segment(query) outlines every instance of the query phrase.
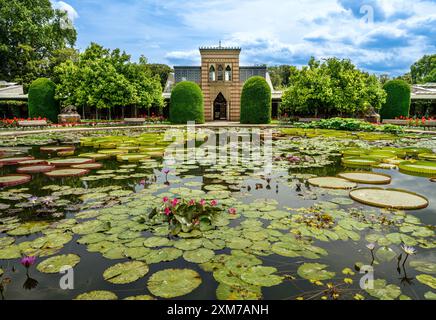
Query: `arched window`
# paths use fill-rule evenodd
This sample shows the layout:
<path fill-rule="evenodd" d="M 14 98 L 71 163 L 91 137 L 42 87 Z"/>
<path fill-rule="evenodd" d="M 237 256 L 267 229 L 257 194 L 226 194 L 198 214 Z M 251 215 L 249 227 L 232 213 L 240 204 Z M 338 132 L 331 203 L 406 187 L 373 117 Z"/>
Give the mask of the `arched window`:
<path fill-rule="evenodd" d="M 216 79 L 215 73 L 215 69 L 213 65 L 210 67 L 209 74 L 209 80 L 211 81 L 215 81 Z"/>
<path fill-rule="evenodd" d="M 225 81 L 232 81 L 232 71 L 230 66 L 227 66 L 225 72 Z"/>
<path fill-rule="evenodd" d="M 219 65 L 218 68 L 218 73 L 217 80 L 219 81 L 223 81 L 224 79 L 224 69 L 222 65 Z"/>

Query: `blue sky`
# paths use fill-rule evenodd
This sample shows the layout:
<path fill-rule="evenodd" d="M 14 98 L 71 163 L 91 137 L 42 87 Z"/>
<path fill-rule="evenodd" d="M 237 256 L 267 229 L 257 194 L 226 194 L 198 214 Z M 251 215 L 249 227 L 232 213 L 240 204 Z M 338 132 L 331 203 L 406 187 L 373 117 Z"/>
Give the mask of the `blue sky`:
<path fill-rule="evenodd" d="M 199 65 L 198 46 L 217 45 L 220 39 L 224 45 L 242 47 L 241 61 L 245 65 L 263 64 L 274 65 L 283 64 L 304 65 L 312 55 L 319 59 L 333 56 L 350 59 L 361 68 L 369 72 L 399 75 L 409 71 L 410 65 L 425 54 L 436 54 L 436 0 L 237 0 L 164 0 L 69 0 L 61 1 L 51 0 L 56 7 L 67 10 L 78 32 L 77 48 L 84 50 L 92 40 L 110 48 L 122 48 L 136 60 L 142 53 L 152 62 L 174 65 Z"/>

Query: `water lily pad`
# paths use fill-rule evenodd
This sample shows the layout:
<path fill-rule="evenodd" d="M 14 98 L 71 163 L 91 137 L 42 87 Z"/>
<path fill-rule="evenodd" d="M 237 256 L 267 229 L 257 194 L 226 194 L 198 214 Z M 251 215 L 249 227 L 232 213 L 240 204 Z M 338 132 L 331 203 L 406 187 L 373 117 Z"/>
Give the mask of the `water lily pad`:
<path fill-rule="evenodd" d="M 359 157 L 346 157 L 342 159 L 342 163 L 345 165 L 349 166 L 364 167 L 368 166 L 368 167 L 376 165 L 380 163 L 380 160 L 374 157 L 368 157 L 363 156 Z"/>
<path fill-rule="evenodd" d="M 393 260 L 397 255 L 391 248 L 385 247 L 380 247 L 376 252 L 376 256 L 380 261 L 384 262 L 388 262 Z"/>
<path fill-rule="evenodd" d="M 376 207 L 397 209 L 406 210 L 422 209 L 427 207 L 429 203 L 426 198 L 417 194 L 403 190 L 395 189 L 367 188 L 360 188 L 351 191 L 350 196 L 352 199 L 361 203 Z"/>
<path fill-rule="evenodd" d="M 144 300 L 142 301 L 149 300 L 155 300 L 157 299 L 149 295 L 137 295 L 139 296 L 134 296 L 128 297 L 122 300 Z"/>
<path fill-rule="evenodd" d="M 21 257 L 21 251 L 19 246 L 15 245 L 11 245 L 7 247 L 5 247 L 0 249 L 0 260 L 5 259 L 16 259 Z"/>
<path fill-rule="evenodd" d="M 171 241 L 166 238 L 162 237 L 149 237 L 151 238 L 147 238 L 143 243 L 144 246 L 152 248 L 155 247 L 160 247 L 167 246 L 170 242 Z"/>
<path fill-rule="evenodd" d="M 352 189 L 356 187 L 357 185 L 356 183 L 343 179 L 335 177 L 319 177 L 317 178 L 313 178 L 308 180 L 308 182 L 312 185 L 323 188 L 336 189 Z"/>
<path fill-rule="evenodd" d="M 93 291 L 86 293 L 81 294 L 76 297 L 75 300 L 89 300 L 93 301 L 104 300 L 117 300 L 118 298 L 115 294 L 109 291 L 108 291 L 96 290 L 98 291 Z"/>
<path fill-rule="evenodd" d="M 391 181 L 391 176 L 390 176 L 386 174 L 375 173 L 365 172 L 345 172 L 347 173 L 342 173 L 338 175 L 338 177 L 358 183 L 371 184 L 389 184 Z"/>
<path fill-rule="evenodd" d="M 37 165 L 33 166 L 27 166 L 21 167 L 17 169 L 17 173 L 23 174 L 36 173 L 42 173 L 51 171 L 55 169 L 55 166 L 47 165 Z"/>
<path fill-rule="evenodd" d="M 34 160 L 36 158 L 29 156 L 25 156 L 27 157 L 20 157 L 4 158 L 0 159 L 0 166 L 15 165 L 21 162 L 30 160 Z"/>
<path fill-rule="evenodd" d="M 366 289 L 367 292 L 372 296 L 381 300 L 393 300 L 398 298 L 401 294 L 401 289 L 397 286 L 392 284 L 388 285 L 387 284 L 386 280 L 382 279 L 376 279 L 378 280 L 374 280 L 372 289 Z"/>
<path fill-rule="evenodd" d="M 85 175 L 89 173 L 89 170 L 83 169 L 63 169 L 61 170 L 55 170 L 50 172 L 44 173 L 47 176 L 53 178 L 58 178 L 73 177 L 77 177 Z"/>
<path fill-rule="evenodd" d="M 417 161 L 411 160 L 413 161 L 409 161 L 401 162 L 399 165 L 400 170 L 404 172 L 420 173 L 425 174 L 436 174 L 436 162 L 424 161 Z"/>
<path fill-rule="evenodd" d="M 262 298 L 262 294 L 261 287 L 251 285 L 241 286 L 231 286 L 221 283 L 220 283 L 216 291 L 216 295 L 217 299 L 226 301 L 237 300 L 259 300 Z"/>
<path fill-rule="evenodd" d="M 254 266 L 245 271 L 241 276 L 242 280 L 252 285 L 264 287 L 270 287 L 275 286 L 283 282 L 283 277 L 272 274 L 278 271 L 275 267 L 258 266 Z"/>
<path fill-rule="evenodd" d="M 113 266 L 105 270 L 103 274 L 104 279 L 109 282 L 116 284 L 125 284 L 133 282 L 145 276 L 149 272 L 149 267 L 144 262 L 136 261 L 129 261 L 131 262 L 120 263 Z"/>
<path fill-rule="evenodd" d="M 147 287 L 152 294 L 159 297 L 166 298 L 173 298 L 183 296 L 188 294 L 195 290 L 200 285 L 202 281 L 200 275 L 196 271 L 188 269 L 167 269 L 165 270 L 159 271 L 153 274 L 148 281 Z"/>
<path fill-rule="evenodd" d="M 81 154 L 77 157 L 84 158 L 94 159 L 92 160 L 96 161 L 103 160 L 111 158 L 110 157 L 110 155 L 101 153 L 83 153 L 85 154 Z"/>
<path fill-rule="evenodd" d="M 211 260 L 214 256 L 216 254 L 212 250 L 204 248 L 200 248 L 195 250 L 190 251 L 186 251 L 184 252 L 183 257 L 186 261 L 194 263 L 198 263 L 198 264 L 207 262 Z"/>
<path fill-rule="evenodd" d="M 410 266 L 418 271 L 426 273 L 435 274 L 436 274 L 436 263 L 428 262 L 430 261 L 418 260 L 414 260 L 410 262 Z"/>
<path fill-rule="evenodd" d="M 82 164 L 93 163 L 94 161 L 93 159 L 83 158 L 66 158 L 68 159 L 64 159 L 50 160 L 49 163 L 57 167 L 69 167 L 69 166 Z"/>
<path fill-rule="evenodd" d="M 45 147 L 41 147 L 40 150 L 41 152 L 46 153 L 54 153 L 63 152 L 74 151 L 76 147 L 72 146 L 47 146 Z"/>
<path fill-rule="evenodd" d="M 336 275 L 334 274 L 336 273 L 325 270 L 328 266 L 323 264 L 313 263 L 305 263 L 299 267 L 297 271 L 298 275 L 303 278 L 309 280 L 314 281 L 318 281 L 327 280 L 332 278 Z"/>
<path fill-rule="evenodd" d="M 37 266 L 37 270 L 43 273 L 59 273 L 62 268 L 66 266 L 71 267 L 73 267 L 77 265 L 80 261 L 80 257 L 74 254 L 65 254 L 67 255 L 63 255 L 55 256 L 45 260 L 39 264 Z"/>
<path fill-rule="evenodd" d="M 202 239 L 183 239 L 176 242 L 175 242 L 174 246 L 179 249 L 188 251 L 197 249 L 201 247 L 203 242 Z"/>
<path fill-rule="evenodd" d="M 17 163 L 20 166 L 31 166 L 42 165 L 46 165 L 48 164 L 46 160 L 40 159 L 32 159 L 34 160 L 29 160 L 21 161 Z"/>
<path fill-rule="evenodd" d="M 436 293 L 432 292 L 428 291 L 430 292 L 426 292 L 424 295 L 425 299 L 430 300 L 436 300 Z"/>
<path fill-rule="evenodd" d="M 430 275 L 425 274 L 421 274 L 417 276 L 416 275 L 416 279 L 420 282 L 432 288 L 432 289 L 436 289 L 436 277 L 434 277 Z"/>
<path fill-rule="evenodd" d="M 28 182 L 33 178 L 29 175 L 21 174 L 16 174 L 12 175 L 0 176 L 0 187 L 8 187 L 20 185 Z"/>
<path fill-rule="evenodd" d="M 104 166 L 100 163 L 90 163 L 88 164 L 84 164 L 70 166 L 72 167 L 70 168 L 77 169 L 96 170 L 100 169 Z"/>

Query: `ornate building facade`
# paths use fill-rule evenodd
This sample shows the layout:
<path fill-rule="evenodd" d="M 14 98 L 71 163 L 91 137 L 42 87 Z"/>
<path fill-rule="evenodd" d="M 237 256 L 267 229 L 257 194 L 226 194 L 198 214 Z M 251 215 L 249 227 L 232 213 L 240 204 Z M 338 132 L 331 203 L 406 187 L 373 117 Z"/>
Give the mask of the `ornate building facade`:
<path fill-rule="evenodd" d="M 246 80 L 254 76 L 260 76 L 265 78 L 271 87 L 273 94 L 273 110 L 277 110 L 278 98 L 281 98 L 281 92 L 275 91 L 271 83 L 266 66 L 240 66 L 240 58 L 241 48 L 223 47 L 221 45 L 217 47 L 200 47 L 201 62 L 201 66 L 196 67 L 188 66 L 174 66 L 174 74 L 170 75 L 164 93 L 166 99 L 170 98 L 171 91 L 174 85 L 182 81 L 191 81 L 196 83 L 201 87 L 204 97 L 204 109 L 206 121 L 233 121 L 238 122 L 240 119 L 240 105 L 242 89 Z"/>

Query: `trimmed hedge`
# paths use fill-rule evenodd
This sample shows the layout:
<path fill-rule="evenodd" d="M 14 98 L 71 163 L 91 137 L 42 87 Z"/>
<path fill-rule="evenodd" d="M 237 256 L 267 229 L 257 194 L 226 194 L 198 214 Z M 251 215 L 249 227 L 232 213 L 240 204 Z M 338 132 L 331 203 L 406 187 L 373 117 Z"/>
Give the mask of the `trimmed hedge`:
<path fill-rule="evenodd" d="M 199 124 L 205 123 L 204 110 L 204 103 L 203 94 L 200 88 L 195 82 L 183 81 L 176 85 L 171 92 L 170 107 L 170 121 L 175 124 L 185 124 L 189 121 L 194 121 Z"/>
<path fill-rule="evenodd" d="M 39 117 L 46 118 L 52 122 L 57 123 L 58 121 L 58 115 L 60 111 L 59 103 L 55 99 L 55 84 L 50 80 L 46 78 L 40 78 L 34 81 L 33 81 L 29 88 L 28 96 L 28 100 L 29 118 L 35 118 Z"/>
<path fill-rule="evenodd" d="M 266 80 L 263 77 L 257 76 L 248 79 L 245 83 L 242 91 L 241 102 L 241 111 L 240 122 L 243 124 L 267 124 L 271 123 L 272 103 L 271 89 Z"/>
<path fill-rule="evenodd" d="M 411 103 L 411 89 L 409 84 L 403 80 L 391 80 L 386 83 L 383 88 L 387 93 L 387 98 L 386 102 L 382 107 L 380 111 L 381 119 L 394 119 L 401 116 L 408 117 L 409 115 Z"/>

